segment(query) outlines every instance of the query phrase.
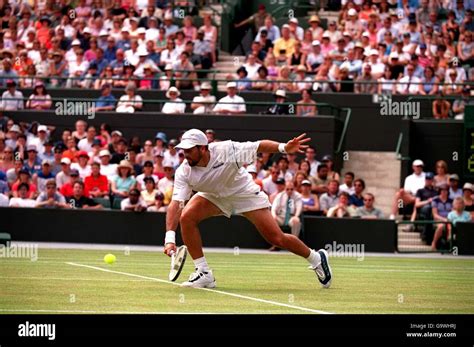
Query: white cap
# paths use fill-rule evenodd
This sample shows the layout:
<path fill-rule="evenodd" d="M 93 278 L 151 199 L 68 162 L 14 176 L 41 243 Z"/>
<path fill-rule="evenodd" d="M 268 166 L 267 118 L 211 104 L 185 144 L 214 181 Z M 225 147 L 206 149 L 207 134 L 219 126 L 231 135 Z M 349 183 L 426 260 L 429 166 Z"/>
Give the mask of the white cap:
<path fill-rule="evenodd" d="M 172 64 L 168 63 L 167 65 L 166 63 L 165 70 L 166 71 L 173 70 L 173 68 Z"/>
<path fill-rule="evenodd" d="M 143 27 L 139 27 L 136 32 L 138 33 L 136 34 L 146 34 L 146 29 Z"/>
<path fill-rule="evenodd" d="M 369 56 L 370 55 L 377 55 L 378 57 L 379 53 L 376 49 L 371 49 L 370 52 Z"/>
<path fill-rule="evenodd" d="M 291 23 L 299 24 L 297 23 L 299 23 L 297 18 L 296 17 L 292 17 L 289 21 Z"/>
<path fill-rule="evenodd" d="M 111 155 L 109 151 L 110 150 L 105 149 L 103 151 L 102 149 L 99 153 L 99 157 L 107 156 L 110 157 Z"/>
<path fill-rule="evenodd" d="M 286 91 L 282 89 L 280 89 L 275 92 L 275 96 L 286 98 Z"/>
<path fill-rule="evenodd" d="M 284 24 L 282 27 L 282 29 L 286 29 L 284 28 L 289 29 L 290 29 L 290 26 L 288 24 Z"/>
<path fill-rule="evenodd" d="M 474 187 L 473 184 L 472 184 L 468 182 L 466 182 L 463 187 L 463 190 L 467 190 L 474 191 Z"/>
<path fill-rule="evenodd" d="M 139 21 L 137 17 L 131 17 L 130 16 L 129 21 L 133 21 L 138 22 Z"/>
<path fill-rule="evenodd" d="M 171 160 L 167 159 L 165 159 L 164 161 L 163 159 L 162 165 L 163 169 L 165 167 L 169 167 L 174 168 L 173 162 Z"/>
<path fill-rule="evenodd" d="M 8 130 L 14 132 L 19 132 L 17 133 L 21 132 L 20 128 L 17 124 L 13 124 L 15 125 L 12 125 L 10 129 Z"/>
<path fill-rule="evenodd" d="M 179 144 L 175 146 L 175 148 L 182 149 L 188 149 L 193 147 L 199 145 L 203 146 L 208 145 L 208 141 L 207 137 L 204 132 L 198 129 L 190 129 L 183 134 L 181 138 L 181 142 Z"/>
<path fill-rule="evenodd" d="M 236 82 L 229 82 L 226 84 L 226 88 L 236 88 L 237 86 Z"/>
<path fill-rule="evenodd" d="M 246 169 L 248 173 L 257 173 L 257 169 L 255 165 L 251 164 L 252 165 L 248 165 Z"/>
<path fill-rule="evenodd" d="M 391 52 L 389 56 L 390 59 L 394 59 L 394 58 L 398 59 L 399 57 L 398 53 L 396 52 Z"/>
<path fill-rule="evenodd" d="M 78 39 L 74 39 L 71 44 L 72 46 L 77 45 L 79 45 L 80 47 L 81 43 Z"/>
<path fill-rule="evenodd" d="M 315 40 L 313 41 L 312 42 L 312 46 L 319 46 L 320 45 L 320 41 L 319 40 Z"/>
<path fill-rule="evenodd" d="M 302 181 L 301 184 L 302 185 L 310 185 L 311 187 L 311 182 L 308 180 L 306 179 Z"/>
<path fill-rule="evenodd" d="M 119 130 L 114 130 L 113 132 L 112 130 L 111 136 L 116 135 L 121 136 L 119 137 L 123 136 L 122 132 L 118 131 Z"/>
<path fill-rule="evenodd" d="M 362 33 L 362 37 L 370 37 L 369 33 L 366 31 Z"/>
<path fill-rule="evenodd" d="M 85 33 L 92 34 L 92 30 L 88 27 L 85 27 L 83 31 L 83 33 Z"/>
<path fill-rule="evenodd" d="M 353 8 L 351 8 L 350 10 L 349 8 L 348 14 L 349 16 L 353 16 L 357 15 L 357 11 Z"/>
<path fill-rule="evenodd" d="M 146 48 L 142 46 L 142 48 L 141 46 L 138 50 L 138 55 L 141 56 L 148 56 L 149 54 L 149 53 Z"/>
<path fill-rule="evenodd" d="M 210 83 L 208 82 L 203 82 L 200 87 L 201 91 L 203 89 L 209 90 L 213 88 L 212 87 Z"/>
<path fill-rule="evenodd" d="M 343 36 L 348 36 L 352 37 L 352 36 L 348 31 L 344 31 L 343 34 Z"/>
<path fill-rule="evenodd" d="M 424 166 L 424 164 L 422 160 L 418 159 L 417 159 L 413 161 L 412 165 L 415 166 Z"/>
<path fill-rule="evenodd" d="M 175 94 L 176 92 L 177 96 L 180 96 L 180 91 L 175 86 L 171 86 L 173 87 L 170 87 L 166 93 L 166 97 L 169 98 L 170 98 L 170 93 L 174 92 Z"/>
<path fill-rule="evenodd" d="M 172 20 L 173 18 L 173 17 L 172 13 L 168 12 L 167 12 L 164 17 L 165 20 Z"/>
<path fill-rule="evenodd" d="M 108 31 L 104 29 L 102 29 L 101 31 L 100 29 L 99 36 L 109 36 Z"/>
<path fill-rule="evenodd" d="M 47 126 L 45 125 L 42 125 L 38 126 L 37 130 L 38 132 L 42 131 L 47 132 Z"/>
<path fill-rule="evenodd" d="M 71 160 L 69 158 L 65 157 L 63 158 L 62 158 L 60 162 L 61 164 L 65 164 L 67 165 L 71 164 Z"/>
<path fill-rule="evenodd" d="M 123 26 L 121 30 L 121 32 L 130 32 L 129 29 L 129 27 L 127 26 Z"/>
<path fill-rule="evenodd" d="M 322 38 L 330 38 L 330 36 L 328 32 L 324 32 L 322 36 Z"/>

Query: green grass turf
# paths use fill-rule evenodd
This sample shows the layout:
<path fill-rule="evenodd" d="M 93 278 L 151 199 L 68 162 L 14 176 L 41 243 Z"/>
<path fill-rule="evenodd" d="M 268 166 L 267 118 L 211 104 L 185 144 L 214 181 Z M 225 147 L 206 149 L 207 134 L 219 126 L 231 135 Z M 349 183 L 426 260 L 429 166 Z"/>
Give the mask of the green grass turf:
<path fill-rule="evenodd" d="M 334 280 L 331 289 L 322 289 L 313 272 L 307 269 L 307 263 L 298 257 L 284 254 L 234 254 L 208 253 L 206 257 L 214 272 L 217 282 L 218 290 L 305 308 L 335 313 L 474 313 L 474 259 L 438 259 L 366 257 L 362 262 L 353 258 L 331 258 Z M 37 262 L 18 258 L 0 258 L 0 313 L 22 313 L 48 311 L 44 313 L 92 311 L 99 313 L 130 312 L 211 313 L 312 313 L 289 307 L 285 307 L 225 295 L 215 292 L 184 288 L 147 279 L 73 266 L 65 263 L 71 262 L 99 267 L 111 270 L 167 280 L 170 260 L 161 253 L 132 251 L 129 255 L 116 251 L 117 261 L 113 266 L 103 263 L 103 256 L 108 252 L 100 250 L 56 250 L 40 249 Z M 192 263 L 189 258 L 179 280 L 184 281 L 192 270 Z"/>

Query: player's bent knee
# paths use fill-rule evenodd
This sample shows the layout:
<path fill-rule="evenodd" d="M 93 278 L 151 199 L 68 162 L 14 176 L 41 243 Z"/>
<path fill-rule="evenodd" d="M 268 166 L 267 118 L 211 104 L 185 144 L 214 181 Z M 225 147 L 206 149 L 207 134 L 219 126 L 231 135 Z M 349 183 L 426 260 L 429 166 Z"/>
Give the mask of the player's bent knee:
<path fill-rule="evenodd" d="M 180 223 L 182 226 L 185 225 L 191 225 L 198 224 L 198 219 L 194 212 L 191 210 L 187 210 L 185 209 L 182 213 L 180 219 Z"/>

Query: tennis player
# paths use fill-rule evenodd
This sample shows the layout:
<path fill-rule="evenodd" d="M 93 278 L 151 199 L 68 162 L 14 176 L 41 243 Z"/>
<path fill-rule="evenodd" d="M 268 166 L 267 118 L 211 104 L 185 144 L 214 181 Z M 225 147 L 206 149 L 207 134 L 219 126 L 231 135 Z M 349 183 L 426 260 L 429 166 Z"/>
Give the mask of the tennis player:
<path fill-rule="evenodd" d="M 331 285 L 332 275 L 327 252 L 323 249 L 316 251 L 309 248 L 298 238 L 293 235 L 283 233 L 271 214 L 269 198 L 252 179 L 243 166 L 254 162 L 258 153 L 303 153 L 310 139 L 303 134 L 285 143 L 263 140 L 252 142 L 243 142 L 225 141 L 208 143 L 206 135 L 198 129 L 191 129 L 184 133 L 180 142 L 176 147 L 184 150 L 185 159 L 176 171 L 172 200 L 167 210 L 166 223 L 167 230 L 165 238 L 164 253 L 170 256 L 176 251 L 175 230 L 180 223 L 182 238 L 195 265 L 196 270 L 182 286 L 201 288 L 213 288 L 217 285 L 213 274 L 204 256 L 198 223 L 213 216 L 224 215 L 229 218 L 233 214 L 239 214 L 244 216 L 255 225 L 257 229 L 267 242 L 279 248 L 286 249 L 306 259 L 310 264 L 322 286 L 327 288 Z M 193 191 L 197 192 L 190 200 Z"/>

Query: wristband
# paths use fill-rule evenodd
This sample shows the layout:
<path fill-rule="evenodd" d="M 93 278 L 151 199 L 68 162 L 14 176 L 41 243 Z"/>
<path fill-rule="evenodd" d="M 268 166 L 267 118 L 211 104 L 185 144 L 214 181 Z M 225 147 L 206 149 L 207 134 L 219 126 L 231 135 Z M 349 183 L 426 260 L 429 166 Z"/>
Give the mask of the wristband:
<path fill-rule="evenodd" d="M 165 237 L 165 245 L 169 243 L 176 243 L 175 240 L 175 231 L 171 230 L 170 230 L 166 232 Z"/>
<path fill-rule="evenodd" d="M 280 143 L 278 146 L 278 148 L 279 152 L 285 154 L 287 153 L 285 149 L 286 144 L 284 143 Z"/>

